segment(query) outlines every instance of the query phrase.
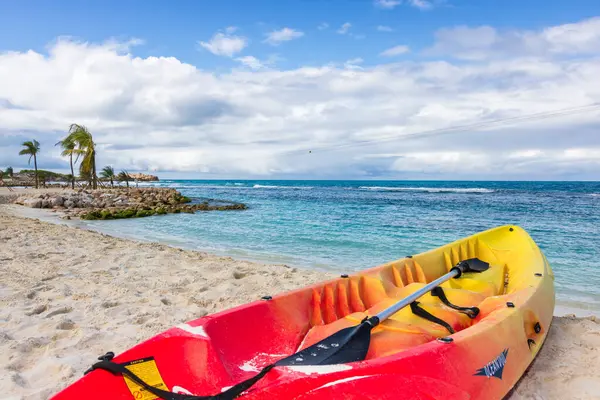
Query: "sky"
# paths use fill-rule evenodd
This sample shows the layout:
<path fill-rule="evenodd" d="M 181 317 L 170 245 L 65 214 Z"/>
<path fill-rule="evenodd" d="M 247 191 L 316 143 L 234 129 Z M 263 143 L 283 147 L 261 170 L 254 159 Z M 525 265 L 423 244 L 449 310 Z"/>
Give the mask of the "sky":
<path fill-rule="evenodd" d="M 432 179 L 486 180 L 600 180 L 600 2 L 596 0 L 528 0 L 290 0 L 68 1 L 0 1 L 0 167 L 28 168 L 28 157 L 17 156 L 22 141 L 36 139 L 41 143 L 38 167 L 67 172 L 68 162 L 54 144 L 64 137 L 71 123 L 83 124 L 93 133 L 98 151 L 98 169 L 109 164 L 117 170 L 142 171 L 169 178 L 230 179 Z"/>

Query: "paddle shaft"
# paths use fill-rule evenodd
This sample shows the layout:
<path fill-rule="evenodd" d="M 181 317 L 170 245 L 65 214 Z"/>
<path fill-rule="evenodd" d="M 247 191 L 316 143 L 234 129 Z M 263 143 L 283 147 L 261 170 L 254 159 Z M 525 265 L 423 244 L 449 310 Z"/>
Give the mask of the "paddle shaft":
<path fill-rule="evenodd" d="M 375 317 L 381 322 L 388 318 L 403 308 L 409 305 L 414 301 L 441 284 L 461 274 L 460 270 L 454 267 L 450 272 L 431 282 L 419 290 L 404 298 L 398 302 L 376 314 Z"/>

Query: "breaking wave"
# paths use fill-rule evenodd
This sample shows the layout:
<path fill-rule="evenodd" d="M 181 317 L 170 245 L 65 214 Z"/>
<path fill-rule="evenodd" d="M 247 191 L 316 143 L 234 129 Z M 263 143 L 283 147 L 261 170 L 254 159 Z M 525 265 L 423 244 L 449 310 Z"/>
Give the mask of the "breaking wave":
<path fill-rule="evenodd" d="M 439 187 L 441 188 L 429 187 L 392 187 L 370 186 L 361 186 L 358 188 L 363 190 L 382 191 L 411 191 L 415 192 L 438 193 L 493 193 L 495 190 L 484 188 L 447 188 Z"/>
<path fill-rule="evenodd" d="M 264 185 L 256 184 L 252 187 L 254 188 L 269 189 L 311 189 L 314 187 L 310 186 L 286 186 L 268 185 Z"/>

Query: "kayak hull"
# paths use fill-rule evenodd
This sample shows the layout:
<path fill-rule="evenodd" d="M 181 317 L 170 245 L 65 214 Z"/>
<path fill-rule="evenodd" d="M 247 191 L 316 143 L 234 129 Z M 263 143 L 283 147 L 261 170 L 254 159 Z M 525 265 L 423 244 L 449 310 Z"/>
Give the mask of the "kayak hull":
<path fill-rule="evenodd" d="M 140 361 L 138 375 L 151 384 L 165 390 L 196 395 L 215 395 L 238 383 L 255 375 L 264 367 L 305 347 L 307 338 L 321 330 L 324 335 L 342 321 L 350 324 L 354 315 L 368 314 L 390 299 L 381 297 L 408 291 L 445 273 L 458 261 L 476 256 L 492 264 L 500 272 L 484 285 L 467 278 L 460 282 L 466 299 L 475 299 L 489 287 L 496 291 L 476 304 L 481 311 L 474 320 L 456 319 L 456 333 L 451 334 L 427 321 L 422 322 L 412 316 L 392 321 L 387 331 L 381 331 L 365 361 L 325 366 L 276 367 L 239 398 L 247 399 L 501 399 L 513 388 L 540 350 L 551 324 L 554 307 L 554 274 L 544 255 L 525 231 L 515 226 L 502 226 L 449 244 L 428 252 L 373 268 L 356 274 L 289 292 L 210 315 L 172 328 L 115 357 L 114 362 Z M 156 397 L 120 376 L 101 370 L 90 373 L 56 395 L 53 399 L 152 399 Z M 354 281 L 362 304 L 352 297 Z M 456 289 L 456 282 L 445 286 L 449 293 Z M 444 309 L 444 315 L 454 316 L 454 310 Z"/>

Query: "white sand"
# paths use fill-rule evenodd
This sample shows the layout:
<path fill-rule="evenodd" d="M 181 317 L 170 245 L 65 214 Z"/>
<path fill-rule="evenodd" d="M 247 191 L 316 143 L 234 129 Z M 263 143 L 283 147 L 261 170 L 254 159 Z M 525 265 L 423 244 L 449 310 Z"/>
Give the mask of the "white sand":
<path fill-rule="evenodd" d="M 217 311 L 254 300 L 265 294 L 284 291 L 328 278 L 328 274 L 281 266 L 271 266 L 174 248 L 159 244 L 143 243 L 115 238 L 91 231 L 14 216 L 10 207 L 0 205 L 0 393 L 12 399 L 45 399 L 79 378 L 97 356 L 110 350 L 118 353 L 174 325 Z M 562 317 L 554 320 L 549 337 L 537 360 L 512 395 L 511 399 L 600 399 L 600 322 L 593 317 L 585 319 Z"/>

